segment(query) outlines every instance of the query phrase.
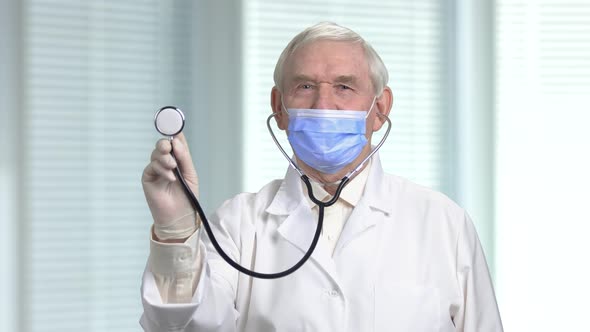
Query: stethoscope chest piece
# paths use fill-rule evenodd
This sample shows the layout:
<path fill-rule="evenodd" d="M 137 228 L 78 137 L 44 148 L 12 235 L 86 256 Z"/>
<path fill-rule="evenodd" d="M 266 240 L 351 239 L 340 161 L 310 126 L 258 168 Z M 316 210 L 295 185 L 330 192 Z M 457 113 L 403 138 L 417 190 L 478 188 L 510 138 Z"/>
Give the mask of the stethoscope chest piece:
<path fill-rule="evenodd" d="M 159 109 L 156 113 L 154 119 L 154 123 L 156 128 L 158 132 L 165 136 L 172 137 L 180 133 L 184 127 L 185 119 L 183 112 L 179 108 L 172 106 L 166 106 Z"/>

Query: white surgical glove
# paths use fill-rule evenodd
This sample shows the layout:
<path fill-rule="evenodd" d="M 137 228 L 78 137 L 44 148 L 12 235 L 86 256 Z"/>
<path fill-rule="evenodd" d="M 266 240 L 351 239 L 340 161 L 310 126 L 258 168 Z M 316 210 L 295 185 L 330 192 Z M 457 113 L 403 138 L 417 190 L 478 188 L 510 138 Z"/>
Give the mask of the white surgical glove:
<path fill-rule="evenodd" d="M 153 230 L 157 240 L 174 240 L 185 239 L 195 232 L 199 225 L 195 212 L 179 180 L 173 172 L 178 163 L 185 180 L 197 198 L 198 196 L 198 179 L 184 135 L 181 133 L 172 140 L 164 139 L 159 140 L 151 155 L 151 161 L 144 170 L 142 177 L 143 190 L 154 221 Z M 172 148 L 176 161 L 171 154 Z"/>

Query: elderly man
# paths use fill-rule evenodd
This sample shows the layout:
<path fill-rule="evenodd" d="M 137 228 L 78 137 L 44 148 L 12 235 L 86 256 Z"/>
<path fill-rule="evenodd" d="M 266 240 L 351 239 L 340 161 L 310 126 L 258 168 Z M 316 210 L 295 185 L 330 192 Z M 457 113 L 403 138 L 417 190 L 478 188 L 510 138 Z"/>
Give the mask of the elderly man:
<path fill-rule="evenodd" d="M 362 168 L 344 188 L 335 204 L 325 209 L 324 224 L 318 246 L 309 260 L 298 271 L 283 278 L 270 280 L 254 278 L 235 270 L 219 257 L 202 228 L 173 171 L 177 164 L 194 192 L 198 192 L 198 179 L 183 135 L 172 141 L 158 141 L 142 180 L 147 200 L 154 219 L 151 237 L 151 253 L 142 284 L 143 314 L 140 324 L 148 331 L 503 331 L 485 258 L 473 225 L 466 212 L 444 196 L 398 177 L 384 173 L 377 154 L 362 164 L 371 151 L 371 134 L 383 126 L 393 101 L 386 68 L 374 49 L 355 32 L 332 23 L 320 23 L 301 32 L 286 46 L 277 63 L 271 95 L 271 105 L 279 128 L 286 131 L 300 170 L 311 179 L 314 196 L 325 201 L 335 194 L 335 183 L 361 164 Z M 297 171 L 291 165 L 284 179 L 271 182 L 256 193 L 241 194 L 223 204 L 211 218 L 211 226 L 220 244 L 233 260 L 252 270 L 269 273 L 281 271 L 295 263 L 308 249 L 317 224 L 318 206 L 311 201 Z M 170 155 L 173 148 L 176 160 Z"/>

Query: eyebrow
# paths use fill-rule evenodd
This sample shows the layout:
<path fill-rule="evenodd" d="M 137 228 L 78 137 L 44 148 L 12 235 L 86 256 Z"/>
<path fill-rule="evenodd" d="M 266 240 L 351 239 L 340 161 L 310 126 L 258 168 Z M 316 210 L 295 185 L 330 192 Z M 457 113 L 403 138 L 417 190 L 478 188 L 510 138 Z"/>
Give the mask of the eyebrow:
<path fill-rule="evenodd" d="M 338 76 L 334 81 L 340 83 L 356 83 L 357 81 L 357 77 L 352 75 L 340 75 L 342 76 Z"/>
<path fill-rule="evenodd" d="M 289 81 L 293 82 L 310 81 L 315 81 L 311 77 L 303 74 L 297 74 Z"/>
<path fill-rule="evenodd" d="M 357 77 L 353 75 L 340 75 L 334 79 L 334 82 L 339 83 L 356 83 L 357 81 Z M 304 74 L 297 74 L 289 81 L 294 82 L 298 82 L 307 81 L 316 82 L 316 80 L 311 77 Z"/>

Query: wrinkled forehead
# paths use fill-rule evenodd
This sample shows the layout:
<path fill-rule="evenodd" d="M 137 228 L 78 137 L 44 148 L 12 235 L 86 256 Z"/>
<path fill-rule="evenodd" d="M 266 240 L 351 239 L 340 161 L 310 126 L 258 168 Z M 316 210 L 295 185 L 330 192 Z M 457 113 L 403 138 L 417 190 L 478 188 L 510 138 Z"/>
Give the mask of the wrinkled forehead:
<path fill-rule="evenodd" d="M 308 77 L 325 80 L 329 80 L 335 77 L 352 76 L 360 80 L 369 79 L 369 68 L 364 50 L 360 43 L 345 41 L 321 40 L 317 40 L 299 46 L 286 60 L 284 68 L 284 83 L 287 83 L 295 77 Z"/>

